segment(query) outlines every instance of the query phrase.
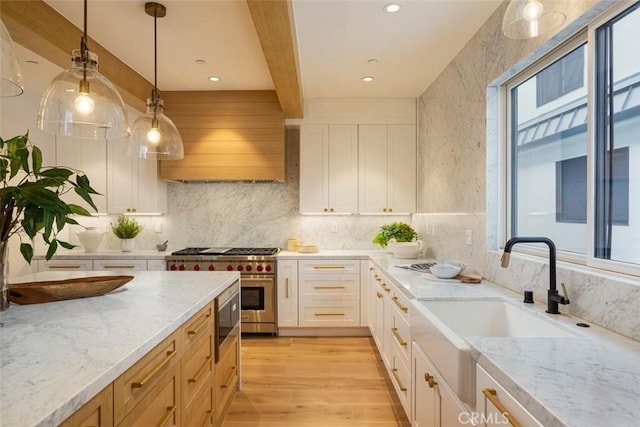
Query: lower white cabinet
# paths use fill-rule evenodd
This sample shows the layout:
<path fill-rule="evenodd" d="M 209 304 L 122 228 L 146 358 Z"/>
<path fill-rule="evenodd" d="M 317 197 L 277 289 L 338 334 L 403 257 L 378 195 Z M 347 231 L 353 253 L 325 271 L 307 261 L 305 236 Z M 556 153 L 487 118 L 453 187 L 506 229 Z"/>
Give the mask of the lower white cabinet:
<path fill-rule="evenodd" d="M 91 259 L 60 259 L 52 260 L 54 259 L 46 261 L 47 260 L 38 260 L 37 265 L 38 271 L 91 271 L 93 268 L 93 263 Z"/>
<path fill-rule="evenodd" d="M 484 427 L 510 425 L 519 425 L 523 427 L 542 427 L 541 423 L 537 421 L 534 417 L 489 374 L 480 366 L 476 364 L 476 416 L 479 421 L 478 425 Z"/>
<path fill-rule="evenodd" d="M 115 258 L 113 259 L 97 259 L 83 258 L 81 259 L 64 259 L 38 260 L 37 265 L 38 271 L 128 271 L 162 271 L 166 270 L 166 262 L 162 259 Z"/>
<path fill-rule="evenodd" d="M 280 260 L 277 264 L 277 305 L 278 327 L 298 327 L 298 260 Z"/>
<path fill-rule="evenodd" d="M 93 270 L 115 270 L 119 271 L 124 270 L 139 271 L 143 271 L 147 270 L 147 260 L 143 259 L 101 259 L 97 260 L 93 260 Z"/>
<path fill-rule="evenodd" d="M 413 427 L 434 427 L 476 426 L 474 415 L 470 413 L 444 381 L 428 358 L 419 346 L 413 341 L 412 348 L 413 405 L 412 422 Z"/>

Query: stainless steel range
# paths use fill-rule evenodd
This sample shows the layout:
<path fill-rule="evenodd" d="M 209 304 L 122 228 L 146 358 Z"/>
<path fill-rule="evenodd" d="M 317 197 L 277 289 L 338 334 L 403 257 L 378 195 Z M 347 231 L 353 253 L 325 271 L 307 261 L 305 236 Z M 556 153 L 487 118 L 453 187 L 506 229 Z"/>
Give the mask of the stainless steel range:
<path fill-rule="evenodd" d="M 179 250 L 166 257 L 167 270 L 176 271 L 239 271 L 241 276 L 241 332 L 264 333 L 270 333 L 275 334 L 277 330 L 276 303 L 276 257 L 279 248 L 239 248 L 217 247 L 194 247 Z"/>

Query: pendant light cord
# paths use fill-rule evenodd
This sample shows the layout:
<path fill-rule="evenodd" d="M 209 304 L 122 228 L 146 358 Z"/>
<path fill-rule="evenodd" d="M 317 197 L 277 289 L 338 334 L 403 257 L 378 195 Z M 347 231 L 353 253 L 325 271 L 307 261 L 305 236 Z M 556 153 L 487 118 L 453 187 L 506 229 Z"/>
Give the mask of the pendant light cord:
<path fill-rule="evenodd" d="M 87 0 L 84 0 L 84 17 L 83 15 L 84 22 L 83 35 L 81 38 L 81 57 L 83 64 L 83 84 L 86 91 L 87 68 L 87 64 L 89 59 L 88 57 L 87 34 Z"/>
<path fill-rule="evenodd" d="M 158 99 L 159 97 L 157 87 L 157 8 L 154 8 L 154 86 L 152 94 L 152 100 L 154 107 L 154 122 L 156 119 L 158 104 Z"/>

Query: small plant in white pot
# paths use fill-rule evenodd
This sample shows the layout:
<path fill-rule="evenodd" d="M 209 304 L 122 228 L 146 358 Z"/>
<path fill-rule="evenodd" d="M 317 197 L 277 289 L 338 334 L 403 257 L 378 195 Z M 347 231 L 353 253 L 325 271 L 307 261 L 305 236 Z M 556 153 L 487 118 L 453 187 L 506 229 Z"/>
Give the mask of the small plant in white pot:
<path fill-rule="evenodd" d="M 122 215 L 120 215 L 117 220 L 116 224 L 111 224 L 112 231 L 120 240 L 120 244 L 122 252 L 132 252 L 134 245 L 134 238 L 143 230 L 143 226 L 141 225 L 133 218 Z"/>

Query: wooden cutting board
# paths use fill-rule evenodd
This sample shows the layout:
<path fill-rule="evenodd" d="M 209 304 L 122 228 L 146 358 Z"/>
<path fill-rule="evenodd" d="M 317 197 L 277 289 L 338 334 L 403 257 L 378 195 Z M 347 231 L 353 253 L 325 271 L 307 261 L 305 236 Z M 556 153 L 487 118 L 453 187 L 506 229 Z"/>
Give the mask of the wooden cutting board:
<path fill-rule="evenodd" d="M 134 276 L 120 275 L 107 275 L 105 276 L 98 276 L 75 278 L 62 280 L 31 282 L 15 284 L 10 285 L 9 296 L 10 301 L 20 304 L 33 304 L 96 296 L 103 295 L 116 289 L 132 280 Z"/>
<path fill-rule="evenodd" d="M 457 283 L 476 284 L 481 283 L 482 279 L 481 275 L 477 274 L 469 273 L 462 273 L 453 278 L 447 279 L 439 278 L 431 273 L 427 272 L 421 274 L 421 278 L 422 277 L 428 280 L 446 282 Z"/>

